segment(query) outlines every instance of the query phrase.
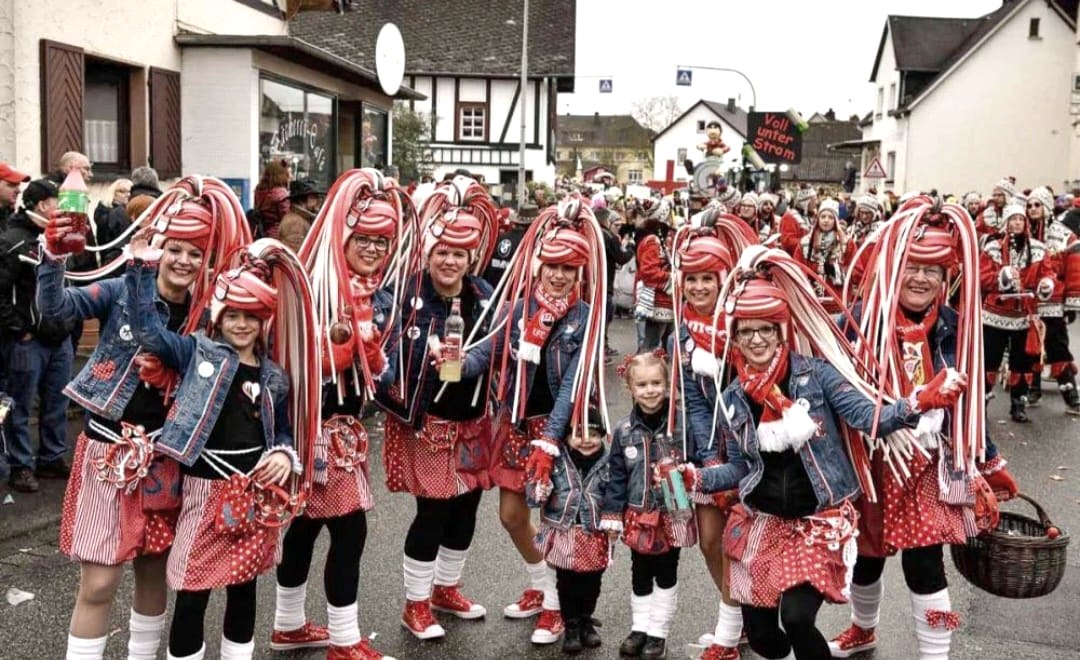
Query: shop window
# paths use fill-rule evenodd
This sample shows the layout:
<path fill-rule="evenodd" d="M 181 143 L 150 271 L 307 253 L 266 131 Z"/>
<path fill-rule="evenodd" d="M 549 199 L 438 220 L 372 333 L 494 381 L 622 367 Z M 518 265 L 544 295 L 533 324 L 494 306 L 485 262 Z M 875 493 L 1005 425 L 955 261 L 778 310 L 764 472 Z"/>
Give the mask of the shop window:
<path fill-rule="evenodd" d="M 458 117 L 456 141 L 486 141 L 487 113 L 487 105 L 483 103 L 458 103 Z"/>
<path fill-rule="evenodd" d="M 383 170 L 388 166 L 387 154 L 387 111 L 364 104 L 361 131 L 361 165 L 365 167 L 372 167 Z"/>
<path fill-rule="evenodd" d="M 129 148 L 131 131 L 129 105 L 129 74 L 128 69 L 87 57 L 85 69 L 83 117 L 84 145 L 85 153 L 99 171 L 123 172 L 129 170 Z"/>
<path fill-rule="evenodd" d="M 283 158 L 290 163 L 293 179 L 310 179 L 325 190 L 335 179 L 336 147 L 336 98 L 276 79 L 261 78 L 261 107 L 259 133 L 260 143 L 260 170 L 271 158 Z"/>
<path fill-rule="evenodd" d="M 627 178 L 628 182 L 634 184 L 638 184 L 642 183 L 643 179 L 643 171 L 639 169 L 630 169 L 627 173 Z"/>

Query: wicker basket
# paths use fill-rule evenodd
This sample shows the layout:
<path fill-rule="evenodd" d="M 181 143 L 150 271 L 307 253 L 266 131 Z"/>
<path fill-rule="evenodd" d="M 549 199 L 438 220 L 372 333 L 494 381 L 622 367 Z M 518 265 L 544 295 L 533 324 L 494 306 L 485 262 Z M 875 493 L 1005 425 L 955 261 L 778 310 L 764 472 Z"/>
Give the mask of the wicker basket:
<path fill-rule="evenodd" d="M 1036 510 L 1038 520 L 1022 515 L 1003 511 L 1000 515 L 1000 522 L 994 530 L 968 540 L 967 545 L 951 545 L 951 552 L 955 567 L 972 584 L 992 594 L 1008 598 L 1033 598 L 1047 595 L 1056 588 L 1064 575 L 1069 537 L 1065 530 L 1059 530 L 1061 535 L 1051 540 L 1046 531 L 1053 526 L 1043 508 L 1036 501 L 1025 495 L 1018 493 L 1018 497 L 1030 503 Z"/>

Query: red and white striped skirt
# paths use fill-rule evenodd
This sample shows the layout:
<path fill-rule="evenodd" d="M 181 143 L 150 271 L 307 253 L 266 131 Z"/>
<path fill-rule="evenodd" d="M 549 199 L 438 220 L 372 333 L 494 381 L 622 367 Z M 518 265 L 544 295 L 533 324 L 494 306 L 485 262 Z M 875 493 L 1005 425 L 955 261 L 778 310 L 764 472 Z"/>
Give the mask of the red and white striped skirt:
<path fill-rule="evenodd" d="M 324 422 L 322 435 L 315 451 L 316 473 L 304 512 L 307 517 L 315 519 L 324 519 L 342 516 L 358 510 L 370 511 L 374 504 L 369 482 L 369 468 L 367 460 L 368 446 L 367 432 L 357 418 L 344 416 L 334 416 Z"/>
<path fill-rule="evenodd" d="M 280 529 L 266 527 L 257 523 L 247 532 L 240 534 L 217 531 L 215 521 L 225 496 L 229 481 L 224 479 L 206 479 L 185 475 L 183 483 L 183 497 L 176 538 L 168 560 L 167 574 L 169 587 L 174 590 L 205 590 L 245 583 L 272 569 L 280 559 Z"/>
<path fill-rule="evenodd" d="M 965 517 L 974 517 L 973 508 L 941 502 L 938 474 L 939 453 L 934 451 L 930 460 L 917 453 L 910 467 L 913 477 L 905 484 L 898 483 L 881 459 L 880 453 L 876 453 L 871 467 L 878 498 L 878 502 L 871 502 L 864 496 L 856 502 L 860 513 L 859 554 L 875 557 L 888 557 L 903 549 L 924 547 L 941 544 L 965 544 L 967 539 L 965 528 Z"/>
<path fill-rule="evenodd" d="M 154 555 L 167 552 L 172 544 L 180 505 L 180 474 L 178 464 L 171 459 L 155 455 L 146 475 L 131 488 L 121 488 L 100 478 L 95 462 L 105 460 L 113 444 L 90 439 L 85 433 L 81 433 L 77 440 L 71 476 L 67 483 L 62 509 L 60 533 L 60 550 L 73 560 L 104 565 L 118 565 L 143 555 Z"/>
<path fill-rule="evenodd" d="M 737 602 L 758 607 L 777 607 L 782 592 L 807 582 L 832 603 L 846 603 L 851 574 L 857 553 L 856 543 L 852 535 L 857 525 L 857 513 L 849 506 L 845 537 L 834 546 L 814 540 L 811 532 L 816 526 L 812 521 L 836 512 L 823 512 L 807 518 L 787 519 L 765 514 L 751 514 L 740 504 L 733 507 L 725 532 L 724 549 L 730 560 L 730 596 Z"/>
<path fill-rule="evenodd" d="M 653 511 L 648 513 L 627 509 L 623 515 L 623 528 L 622 539 L 625 545 L 635 551 L 644 554 L 662 554 L 674 547 L 691 547 L 697 543 L 697 527 L 693 516 L 681 521 L 665 511 Z"/>
<path fill-rule="evenodd" d="M 490 464 L 491 424 L 487 416 L 464 422 L 450 422 L 426 414 L 424 427 L 419 431 L 391 416 L 386 417 L 384 436 L 383 456 L 387 487 L 392 492 L 407 492 L 416 496 L 437 499 L 448 499 L 479 489 L 490 489 L 492 484 L 488 468 Z"/>
<path fill-rule="evenodd" d="M 561 529 L 542 521 L 536 539 L 537 547 L 543 555 L 548 565 L 557 568 L 579 572 L 591 572 L 605 570 L 608 564 L 609 543 L 607 534 L 599 531 L 588 531 L 581 525 L 574 525 L 567 529 Z"/>
<path fill-rule="evenodd" d="M 500 417 L 495 434 L 491 457 L 490 476 L 495 486 L 519 493 L 525 494 L 525 469 L 531 447 L 529 442 L 542 436 L 547 417 L 533 417 L 525 420 L 525 432 L 523 433 L 510 423 L 510 412 L 504 412 Z"/>

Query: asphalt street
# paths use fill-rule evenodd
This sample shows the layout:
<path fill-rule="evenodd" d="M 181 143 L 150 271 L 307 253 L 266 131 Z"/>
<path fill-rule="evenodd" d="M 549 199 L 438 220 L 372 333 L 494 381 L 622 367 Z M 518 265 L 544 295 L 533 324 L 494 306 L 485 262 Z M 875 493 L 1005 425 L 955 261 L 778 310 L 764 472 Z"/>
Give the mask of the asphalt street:
<path fill-rule="evenodd" d="M 465 593 L 488 608 L 486 620 L 461 621 L 439 616 L 449 635 L 441 642 L 419 642 L 400 627 L 404 599 L 401 572 L 402 541 L 414 511 L 410 496 L 387 493 L 383 485 L 379 433 L 373 433 L 372 473 L 377 505 L 369 515 L 369 534 L 361 568 L 360 625 L 363 634 L 376 634 L 375 644 L 381 651 L 403 659 L 467 658 L 471 660 L 502 658 L 551 658 L 560 656 L 559 645 L 535 648 L 528 642 L 532 623 L 503 619 L 501 609 L 518 597 L 526 583 L 523 565 L 498 521 L 496 493 L 483 497 L 476 535 L 465 573 Z M 43 491 L 35 495 L 14 494 L 14 503 L 0 506 L 0 593 L 15 588 L 34 594 L 34 599 L 14 606 L 0 600 L 0 660 L 63 658 L 69 617 L 78 585 L 78 568 L 57 552 L 57 532 L 63 484 L 45 481 Z M 1074 541 L 1063 583 L 1049 596 L 1031 600 L 1004 600 L 976 589 L 956 572 L 947 558 L 953 604 L 964 622 L 953 638 L 953 659 L 1066 659 L 1080 655 L 1080 558 Z M 1032 424 L 1020 425 L 1007 421 L 1007 394 L 1000 392 L 990 406 L 990 427 L 1023 491 L 1042 503 L 1062 530 L 1080 532 L 1080 419 L 1064 415 L 1064 406 L 1051 383 L 1041 407 L 1031 410 Z M 715 625 L 717 595 L 697 549 L 682 554 L 678 616 L 669 643 L 669 658 L 687 657 L 684 646 Z M 909 604 L 898 561 L 889 561 L 886 571 L 886 596 L 879 634 L 879 649 L 861 657 L 880 660 L 917 658 Z M 628 551 L 620 545 L 613 567 L 605 575 L 597 615 L 602 621 L 603 647 L 582 657 L 614 658 L 620 641 L 629 631 L 630 564 Z M 273 654 L 268 645 L 273 616 L 273 574 L 260 578 L 256 658 L 323 658 L 323 652 Z M 107 658 L 125 658 L 130 582 L 130 571 L 113 610 Z M 328 542 L 323 534 L 309 584 L 307 609 L 310 619 L 326 623 L 320 564 Z M 206 620 L 208 659 L 217 656 L 225 594 L 214 594 Z M 818 623 L 829 637 L 847 626 L 848 606 L 824 606 Z M 609 366 L 609 404 L 613 419 L 629 411 L 629 398 Z M 621 351 L 633 350 L 634 334 L 631 321 L 616 321 L 611 332 L 613 345 Z M 1072 325 L 1072 346 L 1080 346 L 1080 324 Z M 1026 513 L 1024 504 L 1008 504 L 1007 508 Z M 73 443 L 79 425 L 72 423 L 69 440 Z M 744 647 L 744 658 L 758 657 Z"/>

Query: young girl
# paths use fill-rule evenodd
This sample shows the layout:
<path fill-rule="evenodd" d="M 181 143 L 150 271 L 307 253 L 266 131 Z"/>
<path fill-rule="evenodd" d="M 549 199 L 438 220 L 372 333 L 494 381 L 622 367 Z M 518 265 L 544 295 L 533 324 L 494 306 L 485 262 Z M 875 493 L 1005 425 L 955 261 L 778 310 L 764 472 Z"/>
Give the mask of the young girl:
<path fill-rule="evenodd" d="M 855 251 L 855 244 L 849 241 L 838 218 L 838 204 L 836 200 L 828 199 L 821 203 L 811 229 L 801 240 L 796 256 L 802 262 L 814 270 L 823 282 L 813 281 L 817 295 L 822 299 L 827 310 L 834 313 L 840 312 L 839 293 L 842 291 L 846 269 Z"/>
<path fill-rule="evenodd" d="M 124 276 L 130 298 L 137 303 L 131 329 L 138 343 L 184 375 L 156 446 L 159 452 L 180 462 L 183 475 L 182 504 L 173 548 L 168 561 L 168 583 L 177 593 L 167 658 L 200 660 L 204 655 L 203 620 L 211 589 L 226 587 L 228 595 L 220 653 L 222 659 L 252 658 L 254 647 L 256 577 L 274 567 L 279 527 L 285 521 L 280 509 L 267 513 L 279 500 L 291 497 L 281 489 L 292 473 L 302 473 L 288 417 L 291 411 L 296 419 L 297 398 L 290 399 L 290 378 L 300 387 L 319 384 L 310 312 L 305 316 L 304 301 L 294 299 L 288 287 L 276 288 L 270 284 L 270 267 L 259 259 L 219 276 L 210 302 L 211 335 L 182 336 L 167 330 L 154 308 L 154 277 L 160 252 L 149 245 L 152 228 L 140 231 L 130 243 L 133 260 Z M 285 328 L 274 337 L 280 348 L 289 347 L 295 367 L 305 358 L 310 368 L 285 370 L 266 356 L 263 327 L 272 315 Z M 297 420 L 302 441 L 309 446 L 319 426 L 311 421 Z M 293 286 L 306 287 L 303 270 L 296 262 Z M 283 248 L 279 255 L 296 260 Z"/>
<path fill-rule="evenodd" d="M 561 613 L 565 626 L 562 648 L 564 653 L 575 654 L 586 648 L 597 648 L 602 642 L 592 617 L 599 596 L 602 576 L 608 562 L 609 540 L 600 528 L 600 511 L 605 491 L 610 478 L 605 440 L 606 432 L 602 417 L 597 409 L 589 408 L 587 433 L 582 435 L 576 425 L 565 441 L 566 447 L 557 458 L 551 473 L 552 492 L 544 501 L 537 501 L 533 496 L 538 490 L 529 488 L 530 506 L 542 507 L 540 528 L 536 538 L 536 544 L 548 565 L 554 568 Z"/>
<path fill-rule="evenodd" d="M 644 353 L 626 359 L 623 375 L 634 403 L 631 413 L 615 427 L 610 453 L 610 482 L 605 492 L 601 528 L 613 536 L 622 531 L 623 541 L 631 548 L 633 593 L 631 598 L 632 631 L 620 646 L 620 655 L 626 657 L 665 658 L 666 640 L 676 611 L 678 594 L 677 573 L 680 549 L 692 546 L 697 539 L 692 517 L 682 519 L 666 508 L 661 487 L 653 484 L 653 470 L 664 459 L 684 460 L 667 435 L 669 404 L 669 367 L 659 353 Z"/>

